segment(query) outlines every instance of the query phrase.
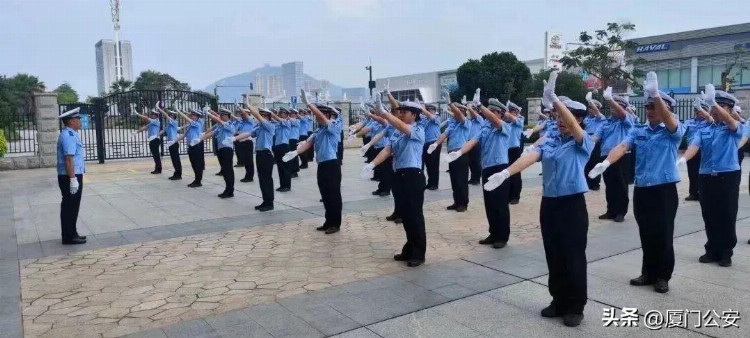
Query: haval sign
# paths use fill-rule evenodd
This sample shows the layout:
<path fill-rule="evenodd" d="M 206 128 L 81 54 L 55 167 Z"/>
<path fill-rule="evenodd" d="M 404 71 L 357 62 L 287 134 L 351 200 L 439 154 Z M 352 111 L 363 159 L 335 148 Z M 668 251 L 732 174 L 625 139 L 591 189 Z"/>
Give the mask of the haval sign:
<path fill-rule="evenodd" d="M 636 48 L 636 53 L 642 53 L 659 52 L 669 50 L 670 46 L 670 43 L 666 42 L 667 43 L 658 43 L 645 45 L 641 45 L 637 47 Z"/>

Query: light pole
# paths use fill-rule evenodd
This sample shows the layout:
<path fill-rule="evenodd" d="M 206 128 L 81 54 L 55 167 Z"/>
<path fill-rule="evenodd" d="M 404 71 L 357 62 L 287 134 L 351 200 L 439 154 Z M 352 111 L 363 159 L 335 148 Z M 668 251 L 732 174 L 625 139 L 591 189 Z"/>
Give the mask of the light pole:
<path fill-rule="evenodd" d="M 365 69 L 369 71 L 369 80 L 368 84 L 370 95 L 371 99 L 372 97 L 372 92 L 375 87 L 375 82 L 373 81 L 372 74 L 372 67 L 371 62 L 370 60 L 370 65 L 365 67 Z"/>
<path fill-rule="evenodd" d="M 251 90 L 253 90 L 253 83 L 248 84 L 250 85 L 216 85 L 214 88 L 214 95 L 217 99 L 217 103 L 219 99 L 218 93 L 218 90 L 217 90 L 219 87 L 224 88 L 248 88 Z"/>

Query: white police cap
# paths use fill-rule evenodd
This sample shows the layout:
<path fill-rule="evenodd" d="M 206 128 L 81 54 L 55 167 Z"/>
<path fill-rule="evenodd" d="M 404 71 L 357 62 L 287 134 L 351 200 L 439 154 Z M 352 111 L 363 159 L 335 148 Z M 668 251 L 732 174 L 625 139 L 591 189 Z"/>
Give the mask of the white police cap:
<path fill-rule="evenodd" d="M 514 110 L 518 112 L 521 112 L 522 110 L 522 108 L 514 103 L 510 101 L 507 101 L 506 105 L 509 111 L 513 111 Z"/>
<path fill-rule="evenodd" d="M 199 110 L 193 108 L 189 108 L 189 112 L 194 115 L 201 116 L 203 116 L 203 112 Z"/>
<path fill-rule="evenodd" d="M 658 91 L 659 95 L 664 102 L 670 107 L 670 109 L 674 107 L 676 103 L 676 101 L 671 97 L 667 94 L 661 91 Z M 649 105 L 654 103 L 654 98 L 650 97 L 646 100 L 646 105 Z"/>
<path fill-rule="evenodd" d="M 739 101 L 733 95 L 721 90 L 716 90 L 715 99 L 718 105 L 719 104 L 723 104 L 727 105 L 732 108 L 736 105 L 737 105 Z"/>
<path fill-rule="evenodd" d="M 508 107 L 495 98 L 490 98 L 488 101 L 488 108 L 492 110 L 493 108 L 494 110 L 507 111 Z"/>
<path fill-rule="evenodd" d="M 66 111 L 59 115 L 59 119 L 78 118 L 80 118 L 80 113 L 79 115 L 80 107 L 78 107 L 67 111 Z"/>

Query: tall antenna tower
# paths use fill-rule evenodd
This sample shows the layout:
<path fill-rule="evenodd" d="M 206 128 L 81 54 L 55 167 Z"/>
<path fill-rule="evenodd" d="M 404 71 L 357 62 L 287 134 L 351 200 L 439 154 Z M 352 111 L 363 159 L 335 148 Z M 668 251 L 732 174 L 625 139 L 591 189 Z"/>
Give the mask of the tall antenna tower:
<path fill-rule="evenodd" d="M 123 78 L 122 71 L 121 50 L 120 45 L 120 33 L 119 4 L 120 0 L 110 0 L 111 12 L 114 29 L 115 39 L 114 38 L 116 61 L 115 59 L 116 71 L 116 78 L 118 81 Z"/>

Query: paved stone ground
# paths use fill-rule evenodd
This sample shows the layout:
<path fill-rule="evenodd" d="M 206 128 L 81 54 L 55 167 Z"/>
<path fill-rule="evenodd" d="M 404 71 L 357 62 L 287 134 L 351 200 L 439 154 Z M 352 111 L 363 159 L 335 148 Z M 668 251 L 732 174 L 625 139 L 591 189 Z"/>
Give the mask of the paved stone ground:
<path fill-rule="evenodd" d="M 408 270 L 390 258 L 403 244 L 403 228 L 383 219 L 391 212 L 392 200 L 369 195 L 375 184 L 358 178 L 361 161 L 348 150 L 344 168 L 345 224 L 338 235 L 325 236 L 312 229 L 323 222 L 313 168 L 294 181 L 292 194 L 277 194 L 277 211 L 259 214 L 248 207 L 259 203 L 257 183 L 239 184 L 235 199 L 220 202 L 214 195 L 221 191 L 221 177 L 207 175 L 208 184 L 197 190 L 184 188 L 191 178 L 175 183 L 147 173 L 152 165 L 147 160 L 91 165 L 85 182 L 82 232 L 92 235 L 89 245 L 74 247 L 59 246 L 59 197 L 52 170 L 39 170 L 0 174 L 0 190 L 13 197 L 0 202 L 1 223 L 0 228 L 0 280 L 4 286 L 0 294 L 0 335 L 30 337 L 119 336 L 133 333 L 137 336 L 244 337 L 323 336 L 340 334 L 344 337 L 478 336 L 517 335 L 678 335 L 746 336 L 750 333 L 740 320 L 741 329 L 678 329 L 652 330 L 602 327 L 602 307 L 638 307 L 641 315 L 650 309 L 739 310 L 741 316 L 748 308 L 750 292 L 746 282 L 750 273 L 750 246 L 744 243 L 750 236 L 748 198 L 741 196 L 740 239 L 734 267 L 728 269 L 696 263 L 704 237 L 698 204 L 681 202 L 676 237 L 678 263 L 670 295 L 658 295 L 646 289 L 627 286 L 627 280 L 638 274 L 640 259 L 637 231 L 631 215 L 624 224 L 598 221 L 595 217 L 603 211 L 603 191 L 587 194 L 591 223 L 588 248 L 590 297 L 585 324 L 574 331 L 536 314 L 549 301 L 545 285 L 546 269 L 537 221 L 540 192 L 538 167 L 526 172 L 522 203 L 512 207 L 512 238 L 508 248 L 497 250 L 478 246 L 475 241 L 486 236 L 486 223 L 479 187 L 473 187 L 470 211 L 462 214 L 443 210 L 450 202 L 447 175 L 441 178 L 442 191 L 427 193 L 428 265 Z M 217 170 L 212 157 L 207 173 Z M 680 184 L 680 195 L 684 197 L 687 184 Z"/>

